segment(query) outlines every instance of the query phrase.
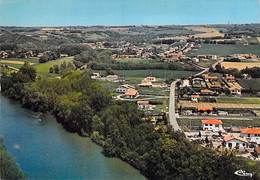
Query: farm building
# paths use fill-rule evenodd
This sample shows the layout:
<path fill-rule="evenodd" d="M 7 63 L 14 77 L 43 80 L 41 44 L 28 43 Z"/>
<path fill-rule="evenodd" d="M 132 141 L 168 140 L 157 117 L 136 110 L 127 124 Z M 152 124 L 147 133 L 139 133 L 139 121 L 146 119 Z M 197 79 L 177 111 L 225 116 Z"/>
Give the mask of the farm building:
<path fill-rule="evenodd" d="M 248 141 L 244 138 L 232 135 L 229 135 L 224 138 L 224 139 L 226 146 L 225 144 L 226 148 L 234 149 L 232 148 L 247 148 L 248 146 Z"/>
<path fill-rule="evenodd" d="M 196 108 L 197 112 L 202 113 L 204 113 L 211 114 L 213 110 L 213 107 L 198 107 Z"/>
<path fill-rule="evenodd" d="M 230 88 L 229 87 L 229 91 L 231 95 L 241 95 L 241 88 L 239 88 L 234 86 Z"/>
<path fill-rule="evenodd" d="M 101 78 L 100 74 L 98 73 L 93 73 L 91 77 L 91 79 L 97 79 Z"/>
<path fill-rule="evenodd" d="M 201 120 L 202 124 L 202 127 L 204 131 L 207 131 L 220 132 L 218 131 L 222 132 L 223 130 L 222 124 L 223 124 L 221 120 L 213 119 L 210 119 L 206 120 Z"/>
<path fill-rule="evenodd" d="M 140 87 L 146 87 L 151 88 L 152 86 L 152 82 L 149 80 L 148 80 L 145 79 L 140 82 L 142 83 L 137 85 Z"/>
<path fill-rule="evenodd" d="M 260 144 L 260 128 L 248 128 L 244 129 L 241 129 L 240 132 L 240 137 L 242 137 L 246 139 L 247 139 L 248 142 L 253 142 L 259 144 Z"/>
<path fill-rule="evenodd" d="M 129 99 L 133 99 L 138 97 L 139 96 L 139 92 L 137 90 L 129 89 L 131 90 L 127 90 L 125 93 L 125 98 Z"/>
<path fill-rule="evenodd" d="M 128 90 L 133 89 L 134 91 L 135 87 L 128 84 L 123 84 L 125 85 L 119 85 L 117 89 L 116 88 L 116 92 L 121 93 L 123 92 L 124 93 Z"/>
<path fill-rule="evenodd" d="M 149 109 L 149 101 L 138 101 L 137 104 L 138 104 L 138 108 L 141 109 Z"/>

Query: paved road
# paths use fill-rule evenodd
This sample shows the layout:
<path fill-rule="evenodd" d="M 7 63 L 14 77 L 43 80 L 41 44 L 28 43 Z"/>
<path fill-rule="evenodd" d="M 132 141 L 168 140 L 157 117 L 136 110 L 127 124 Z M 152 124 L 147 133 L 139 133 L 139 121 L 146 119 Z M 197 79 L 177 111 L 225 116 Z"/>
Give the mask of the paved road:
<path fill-rule="evenodd" d="M 170 93 L 169 106 L 169 117 L 170 123 L 173 127 L 175 131 L 177 131 L 181 130 L 178 124 L 176 119 L 175 106 L 175 93 L 176 83 L 180 81 L 182 79 L 177 79 L 176 81 L 172 82 L 170 89 Z"/>
<path fill-rule="evenodd" d="M 175 106 L 175 95 L 176 83 L 182 80 L 180 79 L 175 80 L 177 81 L 172 82 L 170 89 L 169 107 L 169 117 L 170 123 L 173 127 L 175 131 L 181 131 L 181 130 L 178 124 L 176 119 Z M 198 76 L 209 71 L 209 68 L 204 68 L 200 66 L 198 66 L 198 67 L 203 70 L 202 71 L 192 76 Z M 212 65 L 213 70 L 217 64 L 223 62 L 224 58 L 221 58 L 221 59 Z"/>
<path fill-rule="evenodd" d="M 250 116 L 209 116 L 193 115 L 180 115 L 180 118 L 189 119 L 224 119 L 239 120 L 250 120 L 257 119 L 260 117 Z"/>

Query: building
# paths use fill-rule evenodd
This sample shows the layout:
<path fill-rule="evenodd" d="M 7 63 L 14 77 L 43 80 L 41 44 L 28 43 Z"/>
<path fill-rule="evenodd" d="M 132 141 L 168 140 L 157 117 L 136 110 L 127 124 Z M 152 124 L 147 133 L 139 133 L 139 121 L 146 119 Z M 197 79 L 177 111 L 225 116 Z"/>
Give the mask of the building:
<path fill-rule="evenodd" d="M 240 129 L 240 137 L 246 138 L 245 139 L 249 142 L 253 142 L 259 144 L 260 144 L 260 128 L 248 128 L 244 129 Z"/>
<path fill-rule="evenodd" d="M 154 82 L 159 81 L 155 78 L 157 77 L 146 77 L 146 80 L 148 80 L 152 82 Z"/>
<path fill-rule="evenodd" d="M 204 80 L 201 78 L 193 78 L 192 80 L 192 84 L 195 85 L 199 85 L 204 86 L 205 84 Z"/>
<path fill-rule="evenodd" d="M 191 101 L 196 102 L 198 102 L 198 100 L 200 96 L 198 95 L 191 95 Z"/>
<path fill-rule="evenodd" d="M 133 99 L 138 97 L 139 96 L 139 92 L 136 90 L 130 89 L 126 91 L 125 94 L 125 98 L 129 99 Z"/>
<path fill-rule="evenodd" d="M 230 75 L 231 74 L 226 74 L 224 78 L 227 82 L 232 83 L 236 81 L 234 76 Z"/>
<path fill-rule="evenodd" d="M 114 80 L 118 79 L 118 75 L 108 75 L 107 77 L 106 75 L 106 80 L 110 81 L 114 81 Z"/>
<path fill-rule="evenodd" d="M 235 149 L 247 148 L 248 146 L 248 141 L 244 138 L 232 135 L 229 135 L 224 138 L 226 148 L 231 148 L 229 149 L 237 148 Z"/>
<path fill-rule="evenodd" d="M 205 81 L 208 82 L 208 81 L 213 82 L 214 81 L 218 81 L 218 77 L 216 76 L 209 76 L 208 74 L 204 74 L 201 76 L 203 76 Z"/>
<path fill-rule="evenodd" d="M 186 80 L 183 80 L 181 86 L 180 84 L 181 89 L 183 87 L 191 87 L 190 82 L 188 79 L 184 79 Z"/>
<path fill-rule="evenodd" d="M 202 113 L 204 113 L 211 114 L 213 110 L 213 107 L 198 107 L 196 108 L 197 112 Z"/>
<path fill-rule="evenodd" d="M 140 87 L 146 87 L 151 88 L 152 86 L 152 82 L 149 80 L 148 80 L 145 79 L 140 82 L 142 83 L 137 85 Z"/>
<path fill-rule="evenodd" d="M 116 90 L 117 93 L 124 93 L 128 90 L 132 90 L 130 89 L 135 90 L 135 87 L 128 84 L 123 84 L 125 85 L 119 85 L 117 89 Z"/>
<path fill-rule="evenodd" d="M 229 87 L 229 91 L 231 95 L 241 95 L 241 88 L 239 88 L 234 86 L 230 88 Z"/>
<path fill-rule="evenodd" d="M 149 101 L 138 101 L 137 104 L 138 104 L 138 108 L 141 109 L 149 109 Z"/>
<path fill-rule="evenodd" d="M 205 90 L 201 90 L 201 93 L 199 94 L 206 95 L 214 95 L 214 92 L 210 90 L 206 89 Z"/>
<path fill-rule="evenodd" d="M 223 124 L 221 120 L 213 119 L 209 119 L 207 120 L 201 120 L 202 124 L 202 127 L 204 131 L 207 131 L 220 132 L 218 131 L 223 132 L 223 128 L 222 124 Z"/>
<path fill-rule="evenodd" d="M 91 79 L 97 79 L 101 78 L 100 74 L 98 73 L 93 73 L 91 77 Z"/>

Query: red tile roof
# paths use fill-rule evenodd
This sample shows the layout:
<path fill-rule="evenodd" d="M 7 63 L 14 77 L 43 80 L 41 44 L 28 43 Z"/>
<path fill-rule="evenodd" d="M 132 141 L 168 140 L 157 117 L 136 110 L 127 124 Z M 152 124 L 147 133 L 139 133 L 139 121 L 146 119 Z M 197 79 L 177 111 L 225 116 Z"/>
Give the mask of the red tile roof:
<path fill-rule="evenodd" d="M 251 128 L 247 128 L 245 129 L 240 129 L 241 132 L 245 134 L 260 134 L 260 128 L 254 128 L 256 129 Z"/>
<path fill-rule="evenodd" d="M 206 90 L 201 90 L 202 93 L 212 93 L 213 91 L 205 89 Z"/>
<path fill-rule="evenodd" d="M 149 104 L 149 101 L 138 101 L 137 104 Z"/>
<path fill-rule="evenodd" d="M 230 135 L 229 135 L 224 138 L 225 142 L 227 142 L 231 140 L 236 139 L 247 143 L 249 142 L 245 139 L 241 137 Z"/>
<path fill-rule="evenodd" d="M 201 111 L 207 111 L 208 110 L 212 111 L 213 109 L 213 107 L 197 107 L 198 112 L 199 111 L 203 110 Z"/>
<path fill-rule="evenodd" d="M 131 95 L 135 96 L 138 92 L 138 91 L 131 89 L 129 91 L 128 89 L 125 93 L 125 95 Z"/>
<path fill-rule="evenodd" d="M 213 119 L 209 119 L 205 120 L 201 120 L 203 124 L 223 124 L 221 120 Z"/>

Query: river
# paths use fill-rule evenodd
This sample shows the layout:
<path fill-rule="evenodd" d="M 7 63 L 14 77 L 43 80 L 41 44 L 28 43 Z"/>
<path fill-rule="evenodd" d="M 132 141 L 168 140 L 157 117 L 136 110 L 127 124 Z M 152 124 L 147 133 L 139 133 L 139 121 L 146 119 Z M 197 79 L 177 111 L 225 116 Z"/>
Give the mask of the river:
<path fill-rule="evenodd" d="M 76 0 L 0 0 L 0 25 L 17 26 L 62 26 L 91 25 L 155 25 L 178 24 L 203 24 L 240 23 L 260 23 L 260 11 L 259 0 Z"/>
<path fill-rule="evenodd" d="M 0 95 L 1 104 L 0 119 L 0 133 L 4 138 L 5 144 L 9 152 L 20 166 L 23 171 L 27 173 L 29 179 L 146 179 L 138 171 L 126 163 L 116 158 L 107 158 L 101 153 L 102 148 L 94 143 L 88 138 L 81 137 L 76 134 L 66 132 L 61 125 L 57 123 L 53 117 L 48 114 L 43 114 L 41 117 L 42 121 L 39 121 L 38 113 L 33 112 L 27 109 L 21 107 L 19 103 Z"/>

